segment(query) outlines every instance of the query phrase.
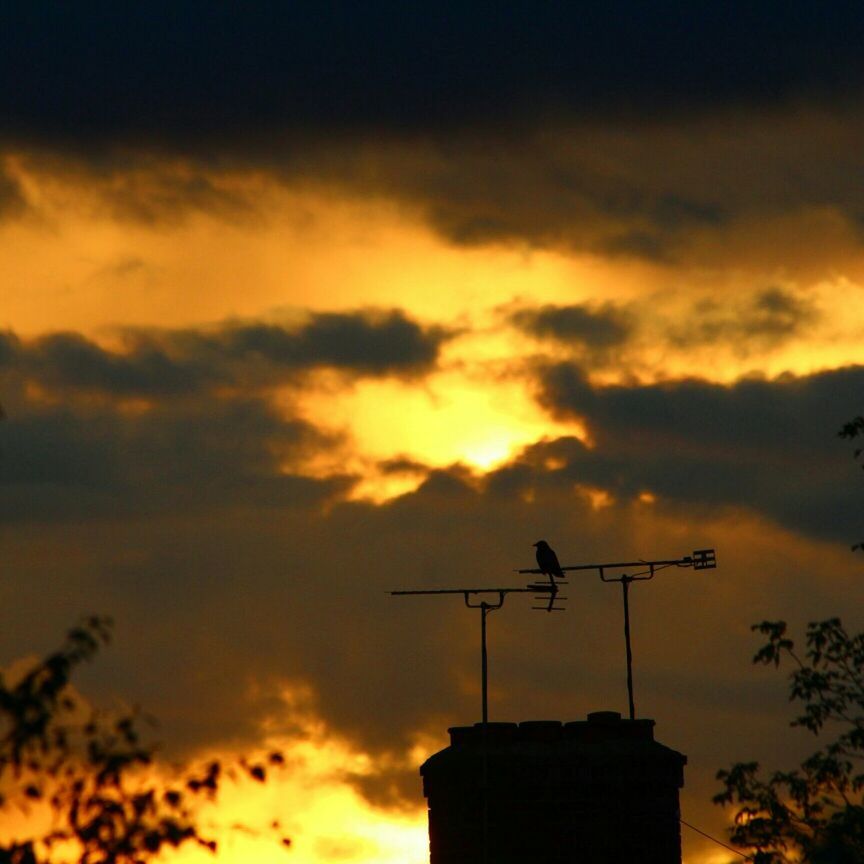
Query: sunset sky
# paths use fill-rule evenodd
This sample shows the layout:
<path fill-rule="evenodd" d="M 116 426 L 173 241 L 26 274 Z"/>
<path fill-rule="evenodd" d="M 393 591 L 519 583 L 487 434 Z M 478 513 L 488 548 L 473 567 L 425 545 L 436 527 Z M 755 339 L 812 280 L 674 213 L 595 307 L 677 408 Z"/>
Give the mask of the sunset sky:
<path fill-rule="evenodd" d="M 175 862 L 417 864 L 428 861 L 419 764 L 447 742 L 446 727 L 479 720 L 478 624 L 458 601 L 390 598 L 388 589 L 518 584 L 515 568 L 533 566 L 533 542 L 546 538 L 566 564 L 677 556 L 716 547 L 717 571 L 666 571 L 631 593 L 637 714 L 655 719 L 657 739 L 687 755 L 682 817 L 722 839 L 731 814 L 711 805 L 717 769 L 747 758 L 786 768 L 818 744 L 789 723 L 784 673 L 752 666 L 754 622 L 785 617 L 799 634 L 808 620 L 835 615 L 860 630 L 862 560 L 849 546 L 864 537 L 864 477 L 837 429 L 864 408 L 864 15 L 856 3 L 744 3 L 51 3 L 0 4 L 0 401 L 7 415 L 0 427 L 0 666 L 50 649 L 83 613 L 112 614 L 116 640 L 82 677 L 80 688 L 99 704 L 137 703 L 156 716 L 166 761 L 285 747 L 290 765 L 269 785 L 234 789 L 210 819 L 224 842 L 218 857 L 180 852 Z M 580 719 L 592 710 L 627 710 L 619 590 L 589 575 L 572 579 L 566 615 L 542 616 L 518 595 L 490 618 L 491 720 Z M 730 855 L 684 827 L 685 864 L 723 864 Z M 264 827 L 277 817 L 295 842 L 289 852 L 262 836 L 222 829 L 238 819 Z"/>

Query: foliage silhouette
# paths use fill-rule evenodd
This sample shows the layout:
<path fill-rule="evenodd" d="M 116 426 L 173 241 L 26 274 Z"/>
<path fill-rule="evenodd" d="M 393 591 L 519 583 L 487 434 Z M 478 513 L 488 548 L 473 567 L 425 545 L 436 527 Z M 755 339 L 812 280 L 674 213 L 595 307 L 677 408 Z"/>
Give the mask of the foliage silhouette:
<path fill-rule="evenodd" d="M 864 859 L 864 765 L 864 632 L 850 635 L 837 617 L 808 624 L 804 660 L 795 653 L 793 641 L 787 637 L 785 621 L 763 622 L 752 627 L 769 638 L 754 658 L 754 663 L 779 665 L 784 658 L 790 658 L 796 666 L 790 676 L 790 700 L 801 703 L 804 711 L 790 723 L 820 734 L 838 728 L 837 736 L 792 771 L 777 771 L 764 780 L 757 762 L 739 763 L 716 774 L 725 788 L 713 798 L 716 804 L 737 806 L 731 840 L 750 851 L 754 864 L 784 864 L 798 860 L 814 864 L 860 864 Z"/>
<path fill-rule="evenodd" d="M 851 439 L 859 437 L 864 437 L 864 416 L 859 415 L 844 424 L 838 433 L 839 437 Z M 859 459 L 864 453 L 864 448 L 857 448 L 854 452 L 854 458 Z M 864 541 L 852 545 L 852 550 L 864 550 Z M 864 468 L 864 463 L 861 467 Z"/>
<path fill-rule="evenodd" d="M 107 714 L 92 710 L 73 688 L 70 680 L 77 667 L 90 660 L 110 640 L 112 623 L 107 617 L 91 616 L 69 631 L 61 647 L 37 663 L 12 685 L 0 677 L 0 808 L 44 806 L 51 810 L 52 826 L 49 832 L 0 843 L 0 864 L 45 864 L 60 850 L 64 861 L 73 849 L 79 864 L 143 864 L 167 848 L 192 843 L 216 852 L 217 842 L 204 834 L 196 819 L 196 804 L 215 799 L 225 778 L 235 780 L 247 776 L 258 782 L 266 782 L 269 767 L 285 764 L 282 754 L 276 751 L 255 764 L 243 759 L 229 765 L 215 759 L 197 769 L 184 769 L 168 782 L 151 769 L 156 747 L 141 739 L 141 713 Z"/>

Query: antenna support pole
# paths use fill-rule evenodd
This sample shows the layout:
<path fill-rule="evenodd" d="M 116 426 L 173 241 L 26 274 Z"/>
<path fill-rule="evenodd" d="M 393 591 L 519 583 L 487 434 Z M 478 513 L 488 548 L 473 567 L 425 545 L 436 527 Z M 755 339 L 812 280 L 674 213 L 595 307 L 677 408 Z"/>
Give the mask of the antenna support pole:
<path fill-rule="evenodd" d="M 482 721 L 485 727 L 488 722 L 488 667 L 487 634 L 486 619 L 487 615 L 490 610 L 485 602 L 481 605 L 481 661 Z"/>
<path fill-rule="evenodd" d="M 431 589 L 423 590 L 396 590 L 388 593 L 399 596 L 415 595 L 462 595 L 466 608 L 479 610 L 481 621 L 481 698 L 482 722 L 484 729 L 488 723 L 488 676 L 487 615 L 503 606 L 507 595 L 515 593 L 531 593 L 537 599 L 544 601 L 544 605 L 531 607 L 545 611 L 563 611 L 563 607 L 555 603 L 567 599 L 559 594 L 559 584 L 568 584 L 562 581 L 556 584 L 551 579 L 548 584 L 532 583 L 524 587 Z M 485 599 L 485 595 L 496 595 L 498 599 Z"/>
<path fill-rule="evenodd" d="M 507 591 L 502 589 L 498 594 L 498 601 L 490 601 L 483 599 L 478 603 L 471 603 L 471 592 L 464 591 L 464 601 L 467 608 L 479 609 L 480 613 L 481 627 L 481 713 L 485 734 L 485 728 L 488 723 L 488 665 L 487 634 L 487 617 L 490 612 L 499 609 L 503 606 Z"/>
<path fill-rule="evenodd" d="M 621 580 L 623 597 L 624 619 L 624 629 L 626 649 L 627 677 L 627 681 L 629 708 L 629 719 L 635 720 L 635 710 L 633 686 L 632 661 L 632 654 L 630 628 L 629 601 L 629 587 L 631 578 L 625 575 Z"/>

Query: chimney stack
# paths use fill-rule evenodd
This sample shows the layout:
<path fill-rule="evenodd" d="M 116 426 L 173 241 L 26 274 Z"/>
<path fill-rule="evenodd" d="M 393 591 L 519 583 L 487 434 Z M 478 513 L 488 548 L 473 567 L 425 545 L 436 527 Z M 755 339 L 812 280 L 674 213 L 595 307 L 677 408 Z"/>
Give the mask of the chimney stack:
<path fill-rule="evenodd" d="M 619 713 L 606 711 L 591 713 L 584 722 L 530 721 L 519 723 L 492 723 L 450 728 L 451 745 L 428 759 L 420 769 L 429 809 L 431 864 L 628 864 L 681 864 L 679 793 L 687 757 L 653 740 L 654 720 L 624 720 Z"/>

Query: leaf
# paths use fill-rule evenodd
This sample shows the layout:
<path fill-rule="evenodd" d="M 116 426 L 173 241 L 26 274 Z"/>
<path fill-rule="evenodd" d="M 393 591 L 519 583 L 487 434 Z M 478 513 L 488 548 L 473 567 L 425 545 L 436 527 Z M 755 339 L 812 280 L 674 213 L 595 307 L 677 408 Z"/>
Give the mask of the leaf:
<path fill-rule="evenodd" d="M 797 663 L 789 679 L 790 700 L 800 702 L 803 710 L 791 725 L 803 726 L 818 736 L 830 730 L 835 737 L 821 740 L 822 747 L 791 771 L 777 771 L 765 778 L 756 762 L 739 763 L 716 773 L 722 789 L 712 798 L 717 805 L 735 807 L 730 835 L 732 842 L 750 852 L 751 861 L 778 864 L 806 861 L 810 864 L 843 864 L 864 861 L 864 774 L 852 772 L 864 757 L 864 633 L 852 635 L 845 630 L 838 617 L 808 623 L 806 634 L 806 653 L 802 659 L 795 655 L 793 641 L 786 636 L 786 622 L 763 621 L 751 628 L 769 638 L 753 660 L 777 666 L 785 653 Z"/>

